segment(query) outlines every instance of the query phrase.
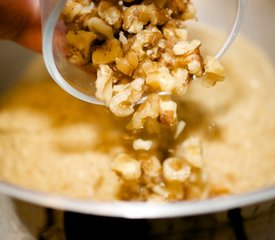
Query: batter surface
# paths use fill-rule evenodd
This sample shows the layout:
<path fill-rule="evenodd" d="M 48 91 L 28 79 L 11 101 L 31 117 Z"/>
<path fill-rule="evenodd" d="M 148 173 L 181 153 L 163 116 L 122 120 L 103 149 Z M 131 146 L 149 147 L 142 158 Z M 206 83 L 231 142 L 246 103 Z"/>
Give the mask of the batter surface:
<path fill-rule="evenodd" d="M 119 194 L 125 190 L 123 184 L 120 179 L 110 167 L 110 163 L 119 152 L 130 151 L 125 134 L 125 126 L 130 119 L 116 118 L 105 108 L 82 102 L 72 97 L 59 88 L 47 74 L 41 59 L 35 59 L 16 86 L 5 94 L 0 96 L 0 179 L 17 185 L 36 190 L 60 194 L 78 198 L 101 200 L 114 200 L 119 198 Z M 194 136 L 200 138 L 203 144 L 205 171 L 208 176 L 207 196 L 205 191 L 197 192 L 191 198 L 201 198 L 252 191 L 275 184 L 275 120 L 275 73 L 271 63 L 263 53 L 247 40 L 240 38 L 222 60 L 227 72 L 227 79 L 213 88 L 203 88 L 199 82 L 195 83 L 180 104 L 178 113 L 186 122 L 186 128 L 183 134 L 179 139 Z M 211 45 L 206 39 L 205 45 Z"/>

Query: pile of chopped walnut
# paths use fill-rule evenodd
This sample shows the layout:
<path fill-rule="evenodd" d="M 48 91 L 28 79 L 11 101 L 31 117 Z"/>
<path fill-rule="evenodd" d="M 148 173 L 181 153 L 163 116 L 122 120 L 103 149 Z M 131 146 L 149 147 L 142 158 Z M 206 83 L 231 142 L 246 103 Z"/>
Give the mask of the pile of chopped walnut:
<path fill-rule="evenodd" d="M 137 199 L 148 200 L 152 199 L 171 200 L 182 200 L 188 198 L 188 186 L 195 185 L 202 189 L 206 182 L 203 170 L 202 146 L 199 140 L 195 138 L 187 139 L 172 150 L 163 144 L 163 138 L 159 137 L 162 133 L 168 131 L 172 138 L 165 136 L 172 141 L 178 138 L 185 128 L 185 122 L 177 117 L 177 103 L 167 96 L 160 96 L 164 91 L 166 95 L 184 95 L 194 78 L 201 78 L 204 85 L 211 86 L 224 79 L 224 70 L 220 63 L 214 58 L 209 56 L 204 59 L 200 52 L 201 41 L 195 39 L 189 40 L 186 28 L 186 20 L 196 19 L 196 11 L 190 0 L 93 0 L 68 0 L 60 18 L 67 28 L 67 59 L 73 64 L 97 71 L 96 90 L 96 97 L 106 105 L 117 117 L 124 117 L 133 116 L 126 129 L 133 131 L 133 153 L 121 153 L 114 160 L 111 167 L 121 178 L 125 184 L 125 189 L 130 189 L 122 194 L 121 199 Z M 145 135 L 146 139 L 142 139 Z"/>

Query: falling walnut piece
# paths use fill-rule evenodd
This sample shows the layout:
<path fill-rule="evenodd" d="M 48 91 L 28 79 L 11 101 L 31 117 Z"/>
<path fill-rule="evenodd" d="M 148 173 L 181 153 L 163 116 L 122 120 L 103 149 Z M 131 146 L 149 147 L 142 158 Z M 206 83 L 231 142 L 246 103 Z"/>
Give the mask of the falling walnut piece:
<path fill-rule="evenodd" d="M 142 103 L 133 115 L 132 119 L 133 120 L 129 123 L 128 128 L 134 130 L 142 129 L 144 126 L 146 120 L 149 119 L 155 119 L 159 117 L 160 109 L 160 98 L 158 95 L 154 94 L 153 94 L 149 96 L 143 104 Z"/>
<path fill-rule="evenodd" d="M 191 171 L 191 167 L 183 160 L 185 159 L 175 158 L 168 158 L 170 159 L 166 159 L 163 164 L 163 175 L 166 181 L 171 182 L 175 182 L 173 181 L 180 182 L 184 182 L 190 177 Z"/>
<path fill-rule="evenodd" d="M 122 176 L 125 180 L 138 180 L 141 175 L 141 162 L 133 158 L 126 154 L 119 154 L 114 160 L 111 165 L 112 169 Z"/>
<path fill-rule="evenodd" d="M 147 176 L 154 178 L 157 178 L 161 176 L 161 174 L 162 166 L 160 161 L 157 157 L 153 156 L 150 157 L 145 159 L 144 158 L 141 162 L 141 167 L 144 175 Z"/>
<path fill-rule="evenodd" d="M 131 115 L 134 111 L 134 106 L 141 100 L 143 92 L 144 84 L 145 83 L 144 79 L 140 78 L 136 79 L 132 82 L 124 89 L 120 91 L 115 95 L 113 97 L 110 101 L 109 106 L 110 110 L 117 116 L 121 117 L 125 117 Z"/>
<path fill-rule="evenodd" d="M 191 165 L 197 168 L 202 168 L 203 166 L 203 159 L 202 146 L 201 142 L 198 138 L 194 138 L 194 137 L 184 141 L 182 144 L 180 144 L 176 152 L 176 156 L 186 159 Z"/>
<path fill-rule="evenodd" d="M 133 142 L 133 146 L 134 150 L 142 150 L 149 151 L 151 148 L 153 144 L 153 142 L 149 140 L 137 139 Z"/>

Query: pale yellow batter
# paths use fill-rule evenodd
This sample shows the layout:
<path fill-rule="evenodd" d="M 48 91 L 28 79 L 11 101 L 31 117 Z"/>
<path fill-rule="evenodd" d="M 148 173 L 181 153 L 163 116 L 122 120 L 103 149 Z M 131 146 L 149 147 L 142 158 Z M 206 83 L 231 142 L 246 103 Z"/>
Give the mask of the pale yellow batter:
<path fill-rule="evenodd" d="M 5 95 L 0 97 L 0 179 L 9 182 L 32 189 L 61 194 L 79 198 L 86 198 L 104 200 L 112 200 L 117 199 L 118 193 L 122 191 L 121 182 L 115 173 L 111 170 L 110 163 L 116 154 L 127 150 L 129 146 L 125 137 L 125 126 L 130 119 L 117 119 L 104 108 L 85 103 L 72 97 L 59 88 L 47 74 L 40 59 L 29 66 L 20 83 Z M 179 114 L 187 123 L 184 134 L 180 138 L 195 136 L 202 139 L 204 148 L 204 159 L 207 173 L 209 177 L 209 196 L 215 196 L 225 193 L 239 193 L 254 190 L 275 184 L 275 106 L 275 73 L 271 64 L 263 53 L 245 39 L 239 39 L 222 60 L 227 72 L 227 79 L 213 88 L 203 88 L 198 81 L 185 97 L 179 109 Z"/>

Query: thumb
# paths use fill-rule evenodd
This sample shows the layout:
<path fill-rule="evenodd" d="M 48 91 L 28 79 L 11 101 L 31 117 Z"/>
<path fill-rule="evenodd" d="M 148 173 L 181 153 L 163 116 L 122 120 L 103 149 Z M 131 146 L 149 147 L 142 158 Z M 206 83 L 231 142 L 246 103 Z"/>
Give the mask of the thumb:
<path fill-rule="evenodd" d="M 0 25 L 0 38 L 5 39 L 12 40 L 34 51 L 41 52 L 41 25 L 39 4 L 39 0 L 0 0 L 0 14 L 1 18 Z"/>

